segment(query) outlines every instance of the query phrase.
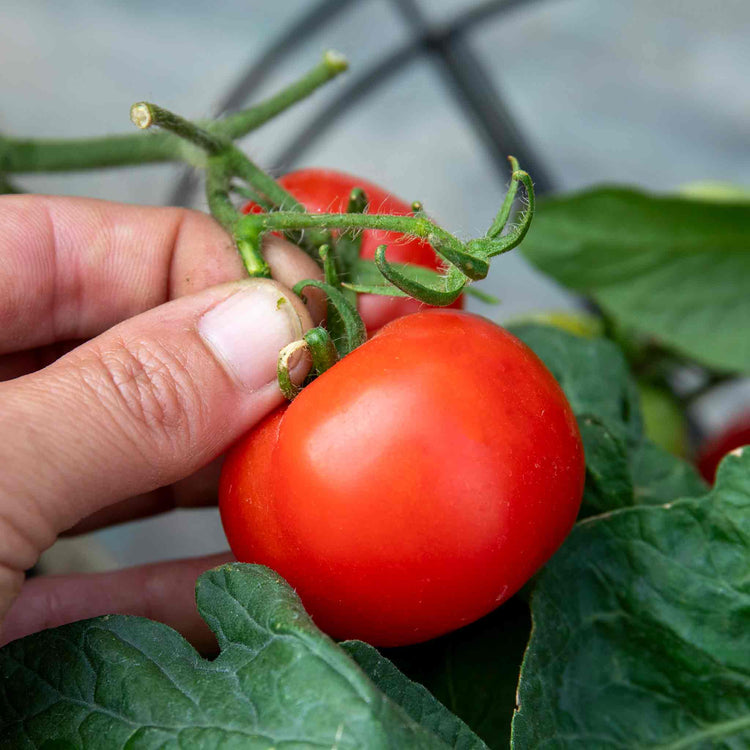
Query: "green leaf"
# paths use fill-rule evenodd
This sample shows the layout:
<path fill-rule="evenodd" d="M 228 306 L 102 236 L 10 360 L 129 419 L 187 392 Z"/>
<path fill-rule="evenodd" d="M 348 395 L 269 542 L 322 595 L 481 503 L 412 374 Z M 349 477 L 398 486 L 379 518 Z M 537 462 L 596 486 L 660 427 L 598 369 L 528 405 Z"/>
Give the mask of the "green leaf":
<path fill-rule="evenodd" d="M 626 442 L 611 431 L 594 417 L 582 414 L 579 418 L 579 428 L 584 447 L 586 462 L 586 480 L 580 516 L 584 517 L 635 504 L 635 494 L 630 462 L 630 450 Z"/>
<path fill-rule="evenodd" d="M 679 459 L 661 447 L 649 441 L 644 441 L 631 457 L 631 469 L 634 480 L 635 504 L 646 505 L 656 505 L 672 501 L 680 497 L 694 497 L 702 495 L 708 488 L 693 465 Z"/>
<path fill-rule="evenodd" d="M 561 385 L 579 421 L 584 417 L 592 417 L 612 433 L 633 446 L 642 440 L 643 429 L 637 389 L 622 353 L 614 343 L 605 339 L 580 337 L 550 325 L 528 323 L 508 326 L 508 330 L 529 346 L 542 360 Z"/>
<path fill-rule="evenodd" d="M 723 461 L 714 491 L 701 498 L 677 500 L 665 505 L 628 508 L 579 523 L 562 548 L 541 573 L 531 602 L 534 628 L 521 673 L 518 710 L 513 721 L 513 746 L 522 750 L 537 748 L 722 748 L 739 750 L 750 745 L 750 489 L 750 451 L 739 451 Z"/>
<path fill-rule="evenodd" d="M 631 452 L 643 441 L 643 429 L 636 386 L 628 371 L 624 357 L 618 348 L 608 340 L 586 338 L 569 333 L 554 326 L 538 324 L 517 324 L 508 328 L 539 356 L 561 385 L 578 421 L 586 458 L 586 482 L 581 514 L 588 515 L 634 504 L 634 487 L 630 463 Z"/>
<path fill-rule="evenodd" d="M 618 323 L 652 337 L 665 346 L 713 368 L 736 372 L 750 372 L 750 295 L 747 288 L 750 277 L 750 204 L 713 202 L 652 195 L 629 189 L 599 189 L 544 202 L 537 210 L 532 228 L 523 245 L 523 253 L 539 268 L 569 288 L 591 296 Z"/>
<path fill-rule="evenodd" d="M 196 590 L 199 611 L 216 635 L 222 652 L 214 661 L 203 660 L 179 634 L 164 625 L 136 617 L 108 616 L 67 625 L 18 640 L 0 650 L 0 746 L 18 748 L 51 747 L 116 748 L 289 748 L 446 748 L 452 747 L 386 697 L 343 650 L 314 627 L 293 591 L 273 572 L 260 566 L 236 564 L 223 566 L 200 576 Z"/>
<path fill-rule="evenodd" d="M 393 701 L 399 705 L 417 722 L 431 731 L 449 746 L 458 750 L 480 750 L 488 747 L 468 727 L 465 723 L 455 716 L 422 685 L 413 682 L 398 670 L 393 663 L 379 653 L 374 647 L 360 641 L 348 641 L 340 644 L 359 665 L 378 687 Z"/>
<path fill-rule="evenodd" d="M 586 456 L 586 482 L 581 513 L 583 517 L 634 505 L 660 503 L 685 494 L 699 494 L 705 491 L 705 485 L 690 465 L 651 444 L 644 436 L 638 387 L 629 372 L 623 355 L 613 342 L 605 339 L 587 338 L 569 333 L 553 325 L 517 324 L 508 329 L 536 352 L 561 385 L 577 418 Z"/>
<path fill-rule="evenodd" d="M 520 593 L 482 619 L 459 630 L 428 642 L 407 647 L 386 650 L 385 654 L 405 675 L 423 685 L 452 712 L 458 716 L 492 748 L 507 748 L 510 740 L 510 728 L 520 667 L 531 629 L 531 619 L 528 605 Z M 388 694 L 393 697 L 378 680 L 373 677 L 374 681 Z"/>

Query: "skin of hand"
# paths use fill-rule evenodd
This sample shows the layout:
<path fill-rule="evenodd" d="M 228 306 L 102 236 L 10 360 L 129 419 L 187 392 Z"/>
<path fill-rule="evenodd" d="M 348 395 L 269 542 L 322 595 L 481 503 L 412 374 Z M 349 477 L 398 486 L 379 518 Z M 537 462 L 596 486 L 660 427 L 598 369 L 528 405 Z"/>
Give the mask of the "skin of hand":
<path fill-rule="evenodd" d="M 0 197 L 0 516 L 0 644 L 48 627 L 107 613 L 143 615 L 172 625 L 201 649 L 211 649 L 212 637 L 195 610 L 194 585 L 199 573 L 231 558 L 230 554 L 168 562 L 104 573 L 32 578 L 25 583 L 25 573 L 60 534 L 76 533 L 176 508 L 215 504 L 220 455 L 237 439 L 284 399 L 275 380 L 278 351 L 324 317 L 325 301 L 311 293 L 306 306 L 289 289 L 301 278 L 321 278 L 319 267 L 297 247 L 275 237 L 263 248 L 275 281 L 243 278 L 244 270 L 226 232 L 207 215 L 181 209 L 131 206 L 86 199 L 20 195 Z M 302 380 L 310 364 L 302 357 L 292 370 L 293 378 Z"/>

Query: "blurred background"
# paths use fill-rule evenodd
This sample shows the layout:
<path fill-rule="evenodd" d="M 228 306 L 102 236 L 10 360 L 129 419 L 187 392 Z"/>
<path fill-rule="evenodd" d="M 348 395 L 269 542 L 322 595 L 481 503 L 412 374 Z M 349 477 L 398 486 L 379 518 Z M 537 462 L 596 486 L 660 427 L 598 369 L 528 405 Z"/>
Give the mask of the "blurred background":
<path fill-rule="evenodd" d="M 590 0 L 257 0 L 86 2 L 82 0 L 5 2 L 0 5 L 0 132 L 27 137 L 76 137 L 133 131 L 128 115 L 131 103 L 147 99 L 194 119 L 243 107 L 270 94 L 312 67 L 325 49 L 338 49 L 350 59 L 351 71 L 242 142 L 254 160 L 276 173 L 300 166 L 327 166 L 366 176 L 409 201 L 418 199 L 448 229 L 466 238 L 484 233 L 498 207 L 508 178 L 505 156 L 513 152 L 533 177 L 540 193 L 564 192 L 602 183 L 627 183 L 658 191 L 673 191 L 695 181 L 716 180 L 750 185 L 750 4 L 745 0 L 631 0 L 625 3 Z M 46 563 L 57 570 L 84 566 L 93 570 L 226 549 L 216 510 L 196 510 L 134 523 L 90 535 L 82 545 L 60 545 Z M 183 167 L 168 165 L 83 173 L 18 177 L 20 186 L 29 191 L 92 196 L 137 203 L 206 206 L 200 188 Z M 481 288 L 501 298 L 502 304 L 487 314 L 502 322 L 541 308 L 573 308 L 579 303 L 513 252 L 497 263 Z M 706 409 L 705 421 L 720 421 L 733 399 Z"/>

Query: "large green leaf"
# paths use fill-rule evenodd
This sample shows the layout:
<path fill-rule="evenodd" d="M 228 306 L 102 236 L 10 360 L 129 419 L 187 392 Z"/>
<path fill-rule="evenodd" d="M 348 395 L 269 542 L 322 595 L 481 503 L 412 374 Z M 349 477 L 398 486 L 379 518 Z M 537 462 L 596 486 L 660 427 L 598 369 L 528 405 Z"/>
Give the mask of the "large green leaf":
<path fill-rule="evenodd" d="M 750 451 L 729 456 L 722 464 L 714 491 L 701 498 L 676 500 L 665 505 L 628 508 L 581 522 L 540 576 L 532 599 L 533 631 L 519 683 L 519 708 L 513 723 L 513 746 L 522 750 L 537 748 L 585 748 L 744 749 L 750 746 L 750 467 Z"/>
<path fill-rule="evenodd" d="M 427 728 L 384 695 L 341 648 L 315 628 L 293 591 L 272 571 L 258 566 L 232 564 L 212 570 L 200 577 L 196 590 L 199 611 L 216 634 L 222 653 L 213 661 L 203 660 L 176 632 L 163 625 L 136 617 L 110 616 L 75 623 L 18 640 L 0 650 L 0 746 L 22 749 L 44 746 L 87 748 L 253 748 L 295 750 L 306 748 L 449 748 L 459 735 L 461 748 L 482 748 L 482 743 L 446 720 L 447 734 L 441 736 L 439 727 Z"/>
<path fill-rule="evenodd" d="M 531 230 L 522 246 L 524 254 L 540 269 L 568 287 L 591 296 L 622 325 L 656 338 L 664 345 L 709 366 L 730 371 L 750 372 L 750 203 L 725 204 L 672 197 L 662 197 L 625 189 L 599 189 L 547 201 L 538 207 Z"/>

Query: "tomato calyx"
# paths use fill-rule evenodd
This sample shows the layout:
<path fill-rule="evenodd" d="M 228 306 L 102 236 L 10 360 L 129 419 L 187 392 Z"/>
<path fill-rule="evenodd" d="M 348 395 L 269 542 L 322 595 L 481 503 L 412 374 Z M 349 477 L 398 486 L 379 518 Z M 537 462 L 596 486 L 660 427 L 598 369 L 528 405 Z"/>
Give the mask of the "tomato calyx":
<path fill-rule="evenodd" d="M 264 232 L 271 229 L 284 231 L 318 226 L 340 230 L 332 245 L 325 244 L 318 248 L 326 282 L 306 279 L 293 289 L 298 295 L 307 286 L 315 286 L 325 291 L 329 299 L 327 329 L 318 329 L 309 341 L 306 337 L 300 348 L 306 348 L 313 360 L 310 380 L 330 367 L 330 353 L 334 347 L 341 358 L 366 341 L 366 329 L 356 310 L 356 293 L 392 294 L 399 293 L 433 306 L 451 305 L 473 279 L 486 276 L 492 258 L 515 247 L 527 233 L 533 215 L 534 201 L 533 185 L 528 175 L 518 168 L 517 160 L 510 156 L 512 170 L 511 183 L 501 208 L 484 238 L 461 242 L 427 218 L 420 202 L 411 203 L 412 215 L 366 214 L 367 196 L 361 187 L 350 192 L 346 214 L 300 214 L 296 212 L 266 212 L 251 210 L 244 220 L 248 237 L 259 243 Z M 391 264 L 386 258 L 387 245 L 379 245 L 375 250 L 374 265 L 379 275 L 362 284 L 361 276 L 353 283 L 365 262 L 360 257 L 361 233 L 363 229 L 387 230 L 427 240 L 442 260 L 443 272 L 437 273 L 408 264 Z M 290 381 L 288 352 L 283 351 L 278 361 L 279 385 L 288 399 L 294 398 L 301 390 Z M 529 204 L 515 228 L 503 236 L 520 184 L 525 187 Z"/>

